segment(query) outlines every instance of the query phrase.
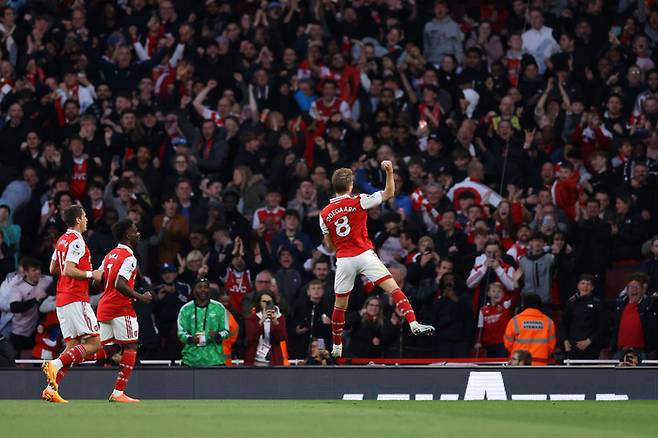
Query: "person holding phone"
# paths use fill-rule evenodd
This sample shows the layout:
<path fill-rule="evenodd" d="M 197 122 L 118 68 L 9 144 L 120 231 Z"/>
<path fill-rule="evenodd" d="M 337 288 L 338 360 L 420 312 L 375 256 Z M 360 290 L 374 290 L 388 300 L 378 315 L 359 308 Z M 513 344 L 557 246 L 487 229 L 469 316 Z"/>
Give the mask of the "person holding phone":
<path fill-rule="evenodd" d="M 320 338 L 313 338 L 310 343 L 308 355 L 306 360 L 304 364 L 308 366 L 313 365 L 321 366 L 328 365 L 333 365 L 334 361 L 326 347 L 324 339 Z"/>
<path fill-rule="evenodd" d="M 276 298 L 273 293 L 268 290 L 263 290 L 256 295 L 252 312 L 245 320 L 246 345 L 245 354 L 245 365 L 262 367 L 284 365 L 285 357 L 283 345 L 287 338 L 286 322 L 276 303 Z"/>

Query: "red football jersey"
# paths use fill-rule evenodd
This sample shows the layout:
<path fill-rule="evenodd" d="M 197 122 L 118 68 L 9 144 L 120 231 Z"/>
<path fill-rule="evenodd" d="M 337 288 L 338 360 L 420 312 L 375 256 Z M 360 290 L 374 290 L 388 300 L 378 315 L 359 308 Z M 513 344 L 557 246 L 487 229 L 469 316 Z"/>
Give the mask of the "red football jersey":
<path fill-rule="evenodd" d="M 71 193 L 73 194 L 74 199 L 78 200 L 82 199 L 86 196 L 87 188 L 87 175 L 89 159 L 85 158 L 81 159 L 73 159 L 73 173 L 72 178 L 70 182 Z"/>
<path fill-rule="evenodd" d="M 266 207 L 258 208 L 254 213 L 252 227 L 256 231 L 262 223 L 266 226 L 265 238 L 268 242 L 272 240 L 273 233 L 278 232 L 281 227 L 285 211 L 284 207 L 277 207 L 273 209 L 270 209 Z"/>
<path fill-rule="evenodd" d="M 108 321 L 117 317 L 130 316 L 137 317 L 132 305 L 132 299 L 124 295 L 116 289 L 116 284 L 119 275 L 127 281 L 130 288 L 134 290 L 135 279 L 137 272 L 137 261 L 131 248 L 124 245 L 120 244 L 105 256 L 101 268 L 103 271 L 105 280 L 104 291 L 99 303 L 97 311 L 97 317 L 99 321 Z"/>
<path fill-rule="evenodd" d="M 242 272 L 237 272 L 228 267 L 226 276 L 223 280 L 225 289 L 229 294 L 230 304 L 233 309 L 240 312 L 242 308 L 242 303 L 246 295 L 251 293 L 253 288 L 251 280 L 250 271 L 246 270 Z"/>
<path fill-rule="evenodd" d="M 324 235 L 330 234 L 336 249 L 336 257 L 350 257 L 359 255 L 368 250 L 375 249 L 368 236 L 367 223 L 367 210 L 383 203 L 382 192 L 377 192 L 371 195 L 362 195 L 354 196 L 346 194 L 331 199 L 329 204 L 322 210 L 319 219 L 321 229 Z"/>
<path fill-rule="evenodd" d="M 504 334 L 508 323 L 512 316 L 513 311 L 511 298 L 506 296 L 501 303 L 497 305 L 487 304 L 480 309 L 478 321 L 478 328 L 483 328 L 481 344 L 484 346 L 499 344 L 503 343 Z"/>
<path fill-rule="evenodd" d="M 57 241 L 51 260 L 56 261 L 60 271 L 56 289 L 56 306 L 61 307 L 74 302 L 88 302 L 89 279 L 75 279 L 69 276 L 63 275 L 64 267 L 66 262 L 71 262 L 75 263 L 78 269 L 85 271 L 92 271 L 90 252 L 81 234 L 75 230 L 69 229 Z"/>

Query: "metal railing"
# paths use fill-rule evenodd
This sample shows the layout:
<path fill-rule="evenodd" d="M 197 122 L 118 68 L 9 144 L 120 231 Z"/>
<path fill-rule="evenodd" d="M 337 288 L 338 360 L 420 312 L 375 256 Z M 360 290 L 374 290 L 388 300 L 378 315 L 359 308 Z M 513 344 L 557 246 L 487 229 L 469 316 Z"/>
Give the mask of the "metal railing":
<path fill-rule="evenodd" d="M 182 366 L 182 360 L 140 360 L 139 364 L 143 366 L 164 366 L 168 367 L 177 366 Z M 45 361 L 42 359 L 16 359 L 15 362 L 16 365 L 40 365 Z M 301 360 L 290 359 L 289 362 L 291 366 L 296 366 L 303 365 L 305 361 Z M 232 360 L 233 365 L 244 365 L 244 361 L 239 359 Z M 95 364 L 97 361 L 86 361 L 81 364 Z"/>
<path fill-rule="evenodd" d="M 507 361 L 484 361 L 473 360 L 469 362 L 464 361 L 434 360 L 423 363 L 412 360 L 411 364 L 403 359 L 371 359 L 367 360 L 363 359 L 349 362 L 354 365 L 370 365 L 389 366 L 412 365 L 423 365 L 436 367 L 445 366 L 503 366 L 507 365 Z M 582 366 L 609 367 L 615 367 L 619 365 L 620 361 L 607 359 L 585 360 L 565 359 L 564 365 L 568 367 Z M 139 360 L 140 366 L 154 366 L 177 367 L 182 366 L 182 360 Z M 45 361 L 41 359 L 15 359 L 15 365 L 40 365 Z M 658 360 L 644 360 L 640 364 L 651 366 L 658 366 Z M 297 366 L 304 365 L 305 360 L 299 360 L 291 359 L 289 362 L 291 366 Z M 244 365 L 244 361 L 239 359 L 234 359 L 231 363 L 235 366 L 239 366 Z M 92 365 L 96 363 L 94 360 L 81 363 L 85 365 Z"/>

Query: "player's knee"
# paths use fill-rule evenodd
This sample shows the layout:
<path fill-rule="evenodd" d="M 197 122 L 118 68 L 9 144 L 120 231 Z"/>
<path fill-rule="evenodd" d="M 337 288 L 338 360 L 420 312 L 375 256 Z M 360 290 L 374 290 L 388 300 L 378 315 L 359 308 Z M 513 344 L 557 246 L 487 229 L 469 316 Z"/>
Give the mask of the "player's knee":
<path fill-rule="evenodd" d="M 96 352 L 101 348 L 101 344 L 100 339 L 98 336 L 93 336 L 85 339 L 84 345 L 86 350 L 88 354 L 91 354 Z"/>
<path fill-rule="evenodd" d="M 397 283 L 393 278 L 389 278 L 378 285 L 385 293 L 389 294 L 393 292 L 397 289 L 399 289 L 399 287 Z"/>

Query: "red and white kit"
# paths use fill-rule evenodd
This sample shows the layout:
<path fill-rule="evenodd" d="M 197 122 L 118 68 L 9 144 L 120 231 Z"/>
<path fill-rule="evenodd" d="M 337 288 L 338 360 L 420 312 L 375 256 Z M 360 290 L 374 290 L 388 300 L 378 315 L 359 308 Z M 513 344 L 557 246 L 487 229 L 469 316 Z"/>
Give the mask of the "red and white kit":
<path fill-rule="evenodd" d="M 487 346 L 498 344 L 502 344 L 506 327 L 513 314 L 513 303 L 511 297 L 507 296 L 502 302 L 496 305 L 488 304 L 482 307 L 479 312 L 477 327 L 483 330 L 481 344 Z"/>
<path fill-rule="evenodd" d="M 101 267 L 105 280 L 104 291 L 98 306 L 98 317 L 100 324 L 101 343 L 105 345 L 114 344 L 126 344 L 138 342 L 139 328 L 137 318 L 132 303 L 132 299 L 124 295 L 116 289 L 117 280 L 119 276 L 126 280 L 130 288 L 134 289 L 135 279 L 137 272 L 137 261 L 130 247 L 120 244 L 105 256 Z"/>
<path fill-rule="evenodd" d="M 367 225 L 367 210 L 380 205 L 383 201 L 381 192 L 377 192 L 371 195 L 342 195 L 331 199 L 329 204 L 322 210 L 319 219 L 321 229 L 324 235 L 330 234 L 336 249 L 336 272 L 334 288 L 336 294 L 346 294 L 351 292 L 357 275 L 363 274 L 370 281 L 377 285 L 390 278 L 390 273 L 374 251 L 374 247 L 368 236 Z"/>
<path fill-rule="evenodd" d="M 98 336 L 99 329 L 97 319 L 89 303 L 88 293 L 89 283 L 88 279 L 76 279 L 63 274 L 66 262 L 72 262 L 76 264 L 77 268 L 83 271 L 92 271 L 90 252 L 81 234 L 75 230 L 69 229 L 58 240 L 51 259 L 56 262 L 60 271 L 56 291 L 56 311 L 63 337 L 66 342 L 72 339 L 79 339 L 91 336 Z"/>

